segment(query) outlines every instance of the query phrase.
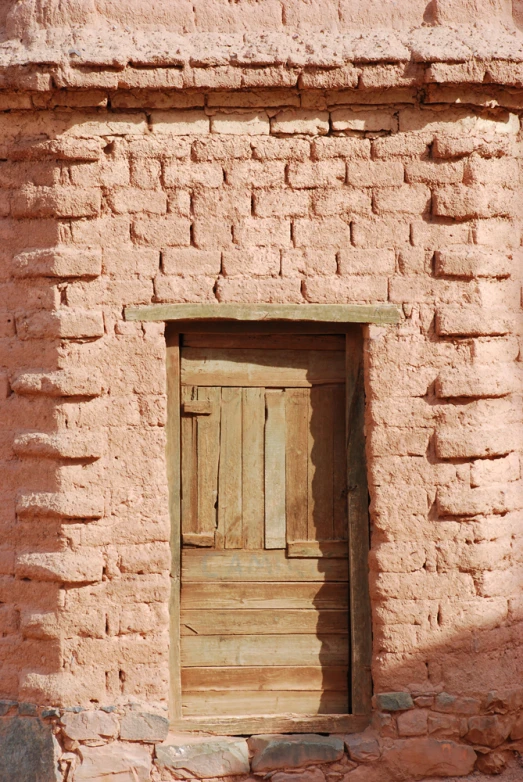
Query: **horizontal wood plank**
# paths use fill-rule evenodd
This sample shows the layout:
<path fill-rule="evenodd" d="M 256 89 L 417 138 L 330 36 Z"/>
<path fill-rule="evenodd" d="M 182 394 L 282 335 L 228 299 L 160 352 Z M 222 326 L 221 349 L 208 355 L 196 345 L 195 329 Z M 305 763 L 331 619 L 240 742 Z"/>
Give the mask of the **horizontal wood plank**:
<path fill-rule="evenodd" d="M 348 709 L 348 696 L 347 692 L 295 691 L 247 691 L 241 692 L 226 690 L 222 692 L 198 692 L 182 691 L 182 716 L 225 715 L 250 715 L 293 712 L 298 714 L 347 713 Z"/>
<path fill-rule="evenodd" d="M 295 635 L 203 636 L 181 636 L 181 653 L 182 667 L 256 666 L 265 665 L 307 666 L 328 665 L 343 666 L 348 664 L 348 637 L 343 635 Z"/>
<path fill-rule="evenodd" d="M 163 321 L 198 320 L 219 322 L 224 321 L 288 321 L 299 322 L 310 321 L 336 323 L 364 323 L 393 324 L 401 321 L 401 313 L 399 307 L 392 304 L 358 305 L 354 304 L 345 305 L 317 304 L 294 305 L 276 304 L 244 305 L 240 304 L 158 304 L 152 305 L 126 307 L 124 313 L 127 321 Z"/>
<path fill-rule="evenodd" d="M 299 583 L 282 582 L 257 583 L 183 582 L 182 587 L 182 600 L 185 609 L 233 609 L 237 608 L 254 609 L 348 609 L 348 591 L 346 583 L 327 583 L 321 582 Z"/>
<path fill-rule="evenodd" d="M 258 334 L 226 334 L 189 333 L 182 336 L 182 347 L 215 348 L 282 350 L 304 350 L 345 351 L 345 335 L 292 335 L 272 334 L 268 335 Z"/>
<path fill-rule="evenodd" d="M 281 715 L 265 715 L 249 717 L 213 717 L 215 716 L 189 717 L 171 720 L 171 729 L 175 731 L 198 731 L 218 735 L 249 735 L 273 733 L 330 733 L 334 734 L 363 732 L 370 723 L 370 714 L 317 715 L 313 716 L 305 715 L 283 714 Z"/>
<path fill-rule="evenodd" d="M 274 350 L 270 351 L 251 349 L 252 350 L 200 348 L 183 348 L 181 356 L 181 385 L 249 387 L 310 387 L 314 385 L 334 384 L 345 382 L 345 354 L 341 351 L 304 351 Z"/>
<path fill-rule="evenodd" d="M 348 634 L 348 612 L 341 610 L 276 610 L 271 609 L 261 610 L 204 610 L 184 609 L 181 613 L 181 634 L 189 636 L 198 635 L 210 636 L 215 635 L 284 634 L 312 634 L 317 633 Z"/>
<path fill-rule="evenodd" d="M 292 541 L 287 544 L 287 556 L 291 558 L 318 558 L 343 559 L 348 558 L 348 543 L 346 540 L 332 541 Z"/>
<path fill-rule="evenodd" d="M 182 543 L 184 546 L 203 547 L 208 548 L 213 547 L 215 538 L 214 533 L 192 533 L 188 532 L 186 533 L 182 533 Z"/>
<path fill-rule="evenodd" d="M 347 689 L 348 668 L 344 667 L 309 666 L 295 667 L 286 666 L 234 667 L 230 666 L 218 668 L 208 667 L 183 668 L 181 673 L 183 689 L 188 691 L 261 690 L 308 690 L 343 691 Z"/>
<path fill-rule="evenodd" d="M 261 551 L 228 550 L 220 551 L 213 551 L 206 549 L 189 549 L 182 551 L 182 584 L 194 581 L 217 581 L 236 582 L 257 581 L 261 582 L 276 581 L 307 582 L 348 581 L 348 561 L 336 559 L 288 559 L 283 550 Z"/>

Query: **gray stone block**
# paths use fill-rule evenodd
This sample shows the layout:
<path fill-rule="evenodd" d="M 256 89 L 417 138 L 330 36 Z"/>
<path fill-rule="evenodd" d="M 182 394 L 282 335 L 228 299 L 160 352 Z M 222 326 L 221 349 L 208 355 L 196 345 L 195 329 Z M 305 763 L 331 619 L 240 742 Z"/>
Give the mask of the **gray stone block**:
<path fill-rule="evenodd" d="M 176 779 L 205 779 L 217 777 L 242 775 L 249 774 L 249 757 L 246 739 L 222 737 L 199 739 L 193 739 L 186 742 L 179 741 L 179 737 L 156 746 L 156 756 L 158 765 L 169 770 Z"/>
<path fill-rule="evenodd" d="M 411 695 L 406 692 L 390 692 L 376 695 L 376 704 L 379 710 L 386 711 L 402 711 L 414 708 L 414 704 Z"/>
<path fill-rule="evenodd" d="M 0 717 L 4 716 L 9 712 L 11 708 L 12 708 L 18 705 L 16 701 L 4 700 L 0 700 Z"/>
<path fill-rule="evenodd" d="M 18 712 L 20 716 L 37 716 L 37 708 L 35 704 L 28 703 L 22 702 L 24 703 L 19 703 L 18 708 Z"/>
<path fill-rule="evenodd" d="M 301 735 L 267 735 L 257 736 L 249 739 L 249 747 L 254 754 L 251 761 L 252 770 L 256 772 L 303 767 L 310 764 L 334 762 L 340 759 L 344 752 L 344 743 L 341 738 L 332 736 L 328 737 L 311 734 Z"/>
<path fill-rule="evenodd" d="M 166 718 L 156 714 L 143 712 L 135 713 L 130 712 L 123 717 L 120 730 L 120 738 L 124 740 L 131 741 L 160 742 L 164 741 L 168 735 L 169 727 L 169 722 Z"/>
<path fill-rule="evenodd" d="M 0 721 L 0 782 L 49 782 L 56 778 L 52 728 L 38 719 L 15 717 Z"/>

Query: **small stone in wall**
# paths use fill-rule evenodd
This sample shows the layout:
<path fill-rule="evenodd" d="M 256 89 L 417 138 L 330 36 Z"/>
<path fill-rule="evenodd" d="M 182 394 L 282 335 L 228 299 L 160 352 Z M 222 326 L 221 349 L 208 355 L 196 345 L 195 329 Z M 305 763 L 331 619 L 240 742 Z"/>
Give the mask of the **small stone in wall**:
<path fill-rule="evenodd" d="M 386 768 L 399 779 L 422 779 L 426 776 L 464 776 L 472 772 L 477 756 L 471 747 L 447 740 L 438 740 L 430 738 L 415 738 L 398 742 L 394 747 L 387 751 L 384 757 Z"/>
<path fill-rule="evenodd" d="M 508 737 L 511 731 L 511 720 L 505 717 L 495 715 L 491 716 L 484 716 L 470 717 L 468 725 L 469 729 L 466 738 L 470 743 L 487 747 L 495 748 L 502 744 Z"/>
<path fill-rule="evenodd" d="M 310 769 L 305 771 L 300 772 L 299 777 L 295 773 L 277 772 L 271 778 L 271 782 L 325 782 L 325 777 L 323 773 L 320 769 Z"/>
<path fill-rule="evenodd" d="M 405 712 L 398 716 L 397 721 L 398 734 L 405 737 L 416 736 L 427 734 L 427 728 L 428 714 L 426 710 L 416 709 L 416 710 Z"/>
<path fill-rule="evenodd" d="M 390 692 L 376 695 L 376 702 L 377 708 L 383 711 L 405 711 L 413 708 L 414 704 L 410 693 L 404 692 Z"/>
<path fill-rule="evenodd" d="M 129 741 L 159 742 L 164 741 L 168 734 L 169 728 L 169 723 L 168 719 L 157 714 L 141 712 L 137 713 L 130 712 L 126 714 L 122 720 L 120 732 L 121 739 Z"/>
<path fill-rule="evenodd" d="M 247 743 L 245 739 L 222 737 L 199 739 L 180 740 L 180 737 L 167 738 L 164 743 L 156 746 L 156 754 L 157 764 L 161 768 L 168 769 L 175 779 L 210 779 L 214 777 L 221 777 L 248 774 L 250 769 Z"/>
<path fill-rule="evenodd" d="M 152 768 L 151 752 L 149 748 L 138 745 L 128 745 L 117 743 L 112 743 L 97 747 L 88 747 L 84 746 L 80 747 L 81 764 L 77 767 L 74 778 L 75 782 L 98 782 L 102 779 L 108 782 L 112 780 L 116 782 L 149 782 Z"/>
<path fill-rule="evenodd" d="M 349 734 L 344 737 L 344 742 L 350 757 L 354 761 L 360 763 L 371 763 L 378 760 L 380 756 L 380 748 L 377 736 L 371 731 L 365 731 L 364 733 L 358 734 Z"/>
<path fill-rule="evenodd" d="M 297 768 L 318 763 L 334 762 L 342 757 L 344 750 L 344 744 L 341 738 L 333 736 L 327 737 L 311 734 L 304 734 L 300 736 L 282 735 L 260 735 L 249 739 L 249 747 L 253 755 L 251 762 L 252 770 L 256 772 L 283 769 Z"/>
<path fill-rule="evenodd" d="M 78 713 L 65 713 L 61 720 L 63 732 L 67 738 L 79 741 L 83 741 L 114 737 L 118 734 L 119 724 L 118 718 L 115 715 L 106 713 L 100 710 L 94 711 L 86 711 Z"/>
<path fill-rule="evenodd" d="M 479 754 L 476 764 L 476 767 L 480 772 L 491 775 L 496 775 L 501 773 L 506 767 L 511 753 L 497 750 L 486 754 Z"/>

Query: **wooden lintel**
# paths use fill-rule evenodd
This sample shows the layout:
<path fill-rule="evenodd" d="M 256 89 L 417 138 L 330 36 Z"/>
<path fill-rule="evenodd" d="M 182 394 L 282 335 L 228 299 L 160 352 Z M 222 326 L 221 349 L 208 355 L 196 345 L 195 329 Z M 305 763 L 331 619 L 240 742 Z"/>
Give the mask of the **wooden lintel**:
<path fill-rule="evenodd" d="M 171 723 L 171 730 L 178 732 L 200 732 L 218 735 L 250 735 L 270 733 L 360 733 L 370 724 L 370 715 L 327 715 L 305 716 L 290 714 L 288 715 L 271 715 L 227 717 L 191 717 L 176 719 Z"/>
<path fill-rule="evenodd" d="M 400 323 L 401 315 L 400 309 L 394 304 L 354 305 L 345 304 L 330 305 L 324 304 L 286 305 L 272 304 L 268 305 L 204 304 L 159 304 L 125 308 L 125 320 L 130 321 L 195 321 L 230 322 L 241 321 L 264 322 L 285 321 L 290 322 L 352 323 L 395 324 Z"/>

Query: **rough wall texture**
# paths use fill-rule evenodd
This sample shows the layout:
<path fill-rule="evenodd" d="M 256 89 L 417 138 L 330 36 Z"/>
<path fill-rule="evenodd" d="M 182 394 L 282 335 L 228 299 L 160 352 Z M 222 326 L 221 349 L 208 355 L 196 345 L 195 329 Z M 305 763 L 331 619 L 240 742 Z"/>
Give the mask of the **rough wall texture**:
<path fill-rule="evenodd" d="M 200 759 L 181 770 L 175 761 L 187 738 L 165 737 L 168 675 L 169 526 L 165 469 L 165 345 L 162 326 L 124 322 L 124 306 L 160 302 L 398 303 L 405 317 L 399 327 L 366 328 L 367 440 L 372 523 L 370 573 L 373 608 L 375 706 L 370 733 L 329 745 L 332 757 L 305 755 L 297 777 L 277 769 L 291 766 L 283 748 L 278 766 L 267 769 L 253 759 L 250 766 L 259 776 L 275 770 L 274 782 L 376 782 L 451 777 L 508 769 L 505 779 L 521 779 L 516 753 L 523 752 L 523 556 L 521 454 L 521 204 L 520 65 L 468 63 L 341 65 L 337 70 L 293 72 L 285 89 L 228 90 L 232 71 L 216 68 L 219 90 L 172 92 L 165 68 L 163 90 L 144 91 L 145 81 L 115 93 L 90 80 L 90 89 L 5 93 L 0 96 L 0 235 L 2 239 L 0 337 L 0 457 L 2 461 L 0 576 L 0 738 L 15 756 L 17 736 L 34 735 L 60 780 L 95 780 L 102 772 L 119 780 L 227 777 L 251 780 L 245 742 L 215 744 L 210 765 Z M 54 779 L 28 758 L 27 782 Z M 13 772 L 0 762 L 0 780 Z M 486 81 L 512 84 L 502 90 Z"/>

